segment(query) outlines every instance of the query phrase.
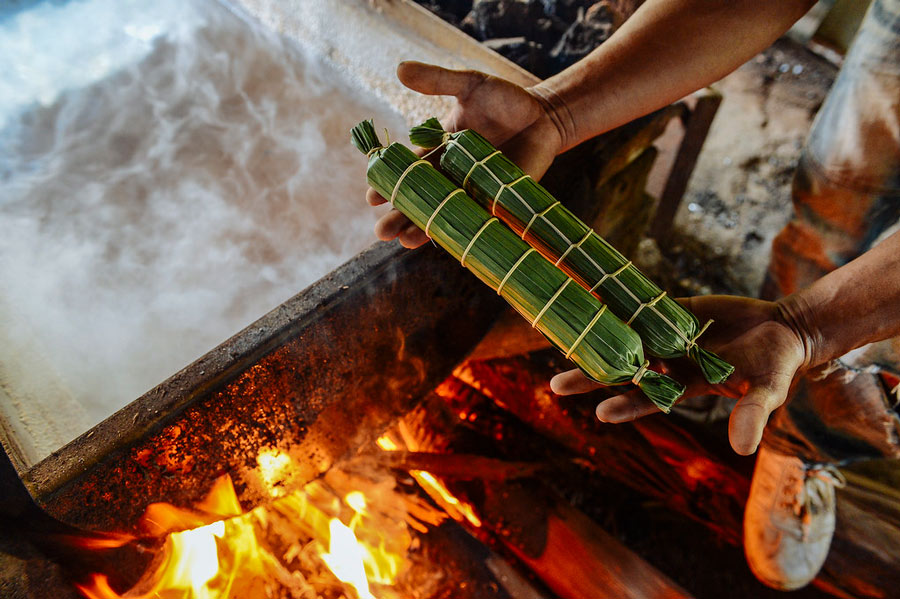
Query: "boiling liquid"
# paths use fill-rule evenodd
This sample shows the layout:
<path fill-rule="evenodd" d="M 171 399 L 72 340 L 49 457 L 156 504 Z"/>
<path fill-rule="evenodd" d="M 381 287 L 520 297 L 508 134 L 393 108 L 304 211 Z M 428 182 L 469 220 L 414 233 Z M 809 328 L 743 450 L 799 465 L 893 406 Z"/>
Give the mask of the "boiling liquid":
<path fill-rule="evenodd" d="M 366 161 L 349 143 L 349 128 L 359 120 L 372 117 L 398 134 L 405 128 L 401 119 L 298 45 L 239 17 L 214 0 L 73 0 L 66 3 L 43 3 L 13 14 L 0 14 L 0 47 L 12 49 L 0 61 L 0 396 L 33 438 L 32 458 L 40 458 L 114 412 L 372 243 L 372 226 L 378 214 L 364 203 Z"/>

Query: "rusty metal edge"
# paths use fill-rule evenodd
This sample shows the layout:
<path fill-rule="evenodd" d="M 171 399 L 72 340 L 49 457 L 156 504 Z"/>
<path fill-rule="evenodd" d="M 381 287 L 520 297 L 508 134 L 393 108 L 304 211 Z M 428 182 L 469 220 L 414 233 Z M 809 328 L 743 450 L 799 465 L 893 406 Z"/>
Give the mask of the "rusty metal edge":
<path fill-rule="evenodd" d="M 380 275 L 390 264 L 410 253 L 394 243 L 377 243 L 288 300 L 91 429 L 19 475 L 34 498 L 44 498 L 86 472 L 114 451 L 137 441 L 174 418 L 195 401 L 227 383 L 255 362 L 304 329 L 315 325 L 319 318 L 338 302 L 344 289 L 352 285 L 362 285 Z"/>

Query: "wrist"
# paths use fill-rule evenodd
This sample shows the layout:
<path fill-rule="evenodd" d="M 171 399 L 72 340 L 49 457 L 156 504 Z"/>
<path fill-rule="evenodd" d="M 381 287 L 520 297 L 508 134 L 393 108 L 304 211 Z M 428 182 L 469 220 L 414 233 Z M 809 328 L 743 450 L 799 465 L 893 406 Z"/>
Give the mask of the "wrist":
<path fill-rule="evenodd" d="M 541 107 L 542 113 L 535 125 L 539 128 L 545 129 L 553 138 L 553 142 L 556 147 L 555 155 L 578 144 L 576 137 L 576 126 L 572 112 L 564 100 L 543 82 L 526 89 L 532 95 Z"/>
<path fill-rule="evenodd" d="M 796 337 L 803 354 L 803 359 L 800 370 L 806 370 L 826 362 L 830 357 L 825 354 L 823 336 L 811 306 L 801 294 L 796 293 L 790 295 L 775 302 L 776 306 L 775 320 L 789 329 Z"/>

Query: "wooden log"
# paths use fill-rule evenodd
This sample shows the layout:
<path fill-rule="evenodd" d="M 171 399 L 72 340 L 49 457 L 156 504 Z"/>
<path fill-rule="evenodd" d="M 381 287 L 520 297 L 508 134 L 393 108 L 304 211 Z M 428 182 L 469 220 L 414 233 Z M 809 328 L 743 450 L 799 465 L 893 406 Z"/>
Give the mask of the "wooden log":
<path fill-rule="evenodd" d="M 646 149 L 623 169 L 598 188 L 597 195 L 603 199 L 602 210 L 595 223 L 594 230 L 609 243 L 627 257 L 633 258 L 640 242 L 648 228 L 656 210 L 656 200 L 645 191 L 649 174 L 659 152 L 652 146 Z"/>
<path fill-rule="evenodd" d="M 897 460 L 878 460 L 863 466 L 860 473 L 846 469 L 847 487 L 837 490 L 837 525 L 830 552 L 822 571 L 815 581 L 817 586 L 840 597 L 847 596 L 879 598 L 895 597 L 900 585 L 900 489 L 877 482 L 866 470 L 888 469 L 898 473 Z"/>
<path fill-rule="evenodd" d="M 467 454 L 450 454 L 423 452 L 397 451 L 389 451 L 378 454 L 377 460 L 383 466 L 405 470 L 423 470 L 442 477 L 459 480 L 507 480 L 525 477 L 535 474 L 544 465 L 524 462 L 511 462 L 489 457 Z"/>
<path fill-rule="evenodd" d="M 589 597 L 614 597 L 624 599 L 678 599 L 690 595 L 543 485 L 533 480 L 485 480 L 469 485 L 442 478 L 442 483 L 477 516 L 478 526 L 470 519 L 464 524 L 475 534 L 502 547 L 514 555 L 526 566 L 554 593 L 562 599 L 583 599 Z M 420 451 L 446 451 L 458 446 L 469 433 L 440 396 L 436 394 L 402 420 L 403 439 Z"/>
<path fill-rule="evenodd" d="M 548 515 L 546 543 L 539 556 L 530 556 L 520 551 L 516 555 L 559 596 L 576 598 L 599 597 L 658 599 L 672 599 L 687 598 L 691 595 L 618 541 L 586 516 L 564 501 L 560 500 L 554 503 Z M 515 551 L 517 546 L 508 543 L 509 548 Z"/>
<path fill-rule="evenodd" d="M 687 108 L 681 117 L 684 128 L 684 134 L 668 178 L 660 198 L 654 221 L 651 227 L 650 236 L 662 242 L 666 241 L 671 231 L 673 222 L 713 120 L 722 100 L 722 95 L 710 87 L 695 94 L 689 98 Z"/>
<path fill-rule="evenodd" d="M 748 479 L 698 443 L 671 418 L 647 417 L 633 424 L 607 425 L 578 409 L 577 404 L 589 404 L 591 409 L 603 395 L 591 397 L 561 398 L 549 391 L 549 381 L 555 370 L 549 366 L 520 357 L 501 360 L 470 361 L 457 368 L 453 376 L 493 401 L 538 432 L 586 458 L 597 471 L 647 495 L 660 499 L 672 508 L 711 527 L 724 539 L 734 544 L 741 543 L 743 508 L 749 489 Z M 446 381 L 438 390 L 445 389 Z"/>
<path fill-rule="evenodd" d="M 577 403 L 587 403 L 591 408 L 599 397 L 561 398 L 551 394 L 546 383 L 555 370 L 544 364 L 520 358 L 467 363 L 456 370 L 455 375 L 438 388 L 448 401 L 467 392 L 465 402 L 491 401 L 543 435 L 585 457 L 590 467 L 640 492 L 655 497 L 671 509 L 687 515 L 706 526 L 724 540 L 735 545 L 742 544 L 742 518 L 751 470 L 741 465 L 724 443 L 718 451 L 695 438 L 700 431 L 687 429 L 690 424 L 672 417 L 648 417 L 627 425 L 605 425 L 573 407 Z M 900 468 L 895 460 L 875 460 L 845 468 L 848 486 L 837 491 L 837 526 L 828 559 L 813 585 L 838 597 L 892 598 L 893 589 L 900 588 L 900 509 Z"/>

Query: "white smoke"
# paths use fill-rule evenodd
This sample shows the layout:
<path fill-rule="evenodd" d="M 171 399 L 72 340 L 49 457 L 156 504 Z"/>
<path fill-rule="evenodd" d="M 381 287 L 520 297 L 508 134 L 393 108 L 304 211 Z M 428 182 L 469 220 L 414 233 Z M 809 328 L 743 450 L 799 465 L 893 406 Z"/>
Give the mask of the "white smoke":
<path fill-rule="evenodd" d="M 69 441 L 372 243 L 375 212 L 364 204 L 365 158 L 349 145 L 349 127 L 369 116 L 399 132 L 404 122 L 296 45 L 241 20 L 213 0 L 73 0 L 65 4 L 45 3 L 0 22 L 0 170 L 0 346 L 0 364 L 12 364 L 23 344 L 39 349 L 46 364 L 20 375 L 0 372 L 0 388 L 51 405 L 65 401 L 35 393 L 52 371 L 74 400 L 70 415 L 60 414 Z"/>

